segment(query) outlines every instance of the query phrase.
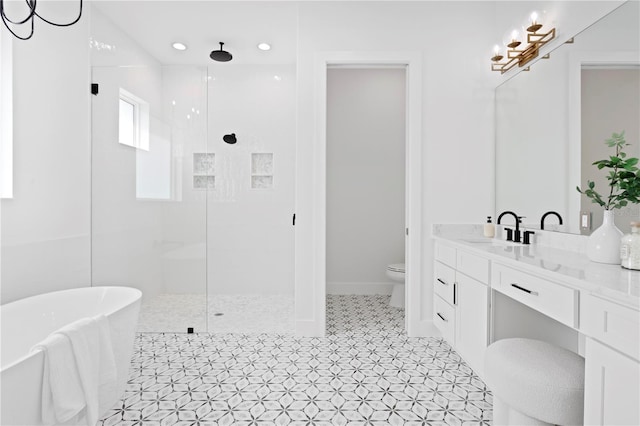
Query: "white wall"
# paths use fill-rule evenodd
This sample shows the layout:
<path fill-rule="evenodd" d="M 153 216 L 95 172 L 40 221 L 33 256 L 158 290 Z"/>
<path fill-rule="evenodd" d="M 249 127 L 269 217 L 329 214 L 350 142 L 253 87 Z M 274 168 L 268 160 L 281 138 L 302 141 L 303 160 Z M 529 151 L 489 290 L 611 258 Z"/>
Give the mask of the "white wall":
<path fill-rule="evenodd" d="M 0 301 L 4 303 L 39 293 L 90 285 L 90 181 L 89 156 L 90 150 L 89 127 L 89 47 L 87 41 L 89 30 L 89 14 L 85 13 L 82 19 L 72 27 L 58 28 L 39 22 L 32 40 L 13 42 L 14 140 L 14 198 L 2 200 L 2 285 Z M 47 2 L 46 10 L 53 19 L 64 19 L 57 15 L 77 13 L 77 4 L 70 2 Z"/>
<path fill-rule="evenodd" d="M 294 211 L 295 117 L 295 68 L 294 64 L 272 65 L 237 65 L 230 63 L 209 65 L 210 80 L 209 85 L 209 151 L 216 154 L 216 189 L 208 192 L 207 225 L 208 290 L 210 294 L 270 294 L 293 295 L 294 229 L 291 222 Z M 251 189 L 251 153 L 273 153 L 273 187 L 269 189 Z M 223 135 L 236 133 L 237 143 L 233 145 L 223 142 Z"/>
<path fill-rule="evenodd" d="M 162 202 L 136 199 L 136 166 L 137 149 L 118 143 L 118 115 L 119 90 L 122 88 L 149 103 L 151 117 L 162 117 L 162 72 L 160 64 L 140 47 L 98 10 L 93 7 L 91 24 L 92 50 L 92 83 L 99 83 L 100 93 L 91 97 L 92 119 L 92 279 L 93 285 L 125 285 L 139 288 L 147 299 L 163 290 L 161 259 L 162 223 Z M 153 141 L 149 149 L 154 150 Z"/>
<path fill-rule="evenodd" d="M 405 263 L 405 95 L 406 89 L 405 68 L 351 69 L 334 68 L 327 71 L 327 282 L 328 291 L 382 292 L 391 290 L 385 268 L 390 263 Z"/>
<path fill-rule="evenodd" d="M 493 85 L 487 58 L 481 54 L 469 54 L 469 52 L 484 52 L 491 43 L 491 33 L 494 21 L 494 3 L 461 2 L 387 3 L 316 3 L 300 5 L 298 67 L 298 146 L 297 207 L 299 226 L 296 230 L 296 242 L 300 255 L 296 260 L 296 315 L 298 332 L 323 334 L 325 325 L 320 322 L 320 311 L 324 303 L 319 290 L 313 286 L 318 266 L 314 264 L 316 242 L 313 236 L 314 207 L 313 202 L 317 183 L 313 181 L 316 154 L 314 140 L 317 130 L 314 123 L 314 58 L 317 51 L 417 51 L 422 55 L 423 203 L 423 232 L 421 236 L 423 251 L 422 277 L 418 294 L 422 310 L 411 313 L 408 332 L 412 335 L 426 334 L 430 329 L 432 312 L 432 267 L 433 249 L 430 237 L 432 223 L 481 222 L 493 209 L 492 191 L 493 137 Z"/>

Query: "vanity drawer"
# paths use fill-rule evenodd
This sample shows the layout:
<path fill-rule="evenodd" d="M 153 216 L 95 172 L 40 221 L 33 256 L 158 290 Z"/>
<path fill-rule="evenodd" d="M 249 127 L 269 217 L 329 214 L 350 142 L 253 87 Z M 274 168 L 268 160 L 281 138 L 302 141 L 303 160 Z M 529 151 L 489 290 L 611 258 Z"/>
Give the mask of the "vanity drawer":
<path fill-rule="evenodd" d="M 455 270 L 439 262 L 434 262 L 434 293 L 439 296 L 451 305 L 455 305 Z"/>
<path fill-rule="evenodd" d="M 458 250 L 457 253 L 457 270 L 485 284 L 488 284 L 489 278 L 490 263 L 488 259 L 463 251 Z"/>
<path fill-rule="evenodd" d="M 598 340 L 640 361 L 640 312 L 630 308 L 587 294 L 581 299 L 581 332 L 588 336 Z"/>
<path fill-rule="evenodd" d="M 449 344 L 454 345 L 455 327 L 455 311 L 453 307 L 447 303 L 440 297 L 436 295 L 434 298 L 434 323 L 441 332 L 443 337 Z"/>
<path fill-rule="evenodd" d="M 437 242 L 435 246 L 435 258 L 436 260 L 454 268 L 456 268 L 456 249 L 438 242 Z"/>
<path fill-rule="evenodd" d="M 551 281 L 516 270 L 494 262 L 492 273 L 492 288 L 560 322 L 573 328 L 578 328 L 578 291 Z"/>

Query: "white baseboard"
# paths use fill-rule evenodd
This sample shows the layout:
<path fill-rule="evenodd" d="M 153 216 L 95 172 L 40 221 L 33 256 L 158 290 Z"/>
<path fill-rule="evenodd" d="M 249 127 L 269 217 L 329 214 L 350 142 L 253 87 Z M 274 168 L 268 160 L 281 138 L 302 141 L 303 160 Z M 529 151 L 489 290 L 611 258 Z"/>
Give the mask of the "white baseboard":
<path fill-rule="evenodd" d="M 326 291 L 327 294 L 340 295 L 377 295 L 375 294 L 391 295 L 394 284 L 393 282 L 327 282 Z"/>

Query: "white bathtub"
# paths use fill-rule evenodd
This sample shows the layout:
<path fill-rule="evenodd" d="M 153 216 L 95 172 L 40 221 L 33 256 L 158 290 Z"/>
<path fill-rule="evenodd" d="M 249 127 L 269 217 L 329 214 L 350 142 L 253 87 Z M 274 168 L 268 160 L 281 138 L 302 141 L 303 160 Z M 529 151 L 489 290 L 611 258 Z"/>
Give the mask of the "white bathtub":
<path fill-rule="evenodd" d="M 45 338 L 52 332 L 78 319 L 104 314 L 108 318 L 118 375 L 118 396 L 122 395 L 127 381 L 142 293 L 136 289 L 125 287 L 89 287 L 48 293 L 20 300 L 0 306 L 1 333 L 0 337 L 1 355 L 0 381 L 1 385 L 1 425 L 41 425 L 41 398 L 43 363 L 43 352 L 29 353 L 30 349 Z"/>

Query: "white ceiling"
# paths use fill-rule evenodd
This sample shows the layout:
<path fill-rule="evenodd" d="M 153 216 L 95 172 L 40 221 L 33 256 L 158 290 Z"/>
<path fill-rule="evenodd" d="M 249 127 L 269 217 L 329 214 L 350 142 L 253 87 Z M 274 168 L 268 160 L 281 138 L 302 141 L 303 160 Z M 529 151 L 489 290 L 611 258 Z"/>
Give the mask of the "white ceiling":
<path fill-rule="evenodd" d="M 224 49 L 233 54 L 233 63 L 252 64 L 295 63 L 297 32 L 297 4 L 293 2 L 197 1 L 161 1 L 91 1 L 92 4 L 159 61 L 163 64 L 209 64 L 214 62 L 209 58 L 210 51 L 219 49 L 219 41 L 225 42 Z M 173 49 L 171 44 L 177 40 L 187 45 L 188 49 L 182 52 Z M 273 48 L 267 52 L 258 50 L 256 46 L 261 42 L 269 42 Z"/>

